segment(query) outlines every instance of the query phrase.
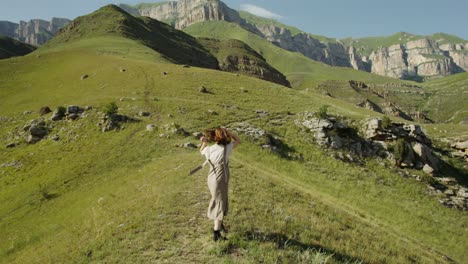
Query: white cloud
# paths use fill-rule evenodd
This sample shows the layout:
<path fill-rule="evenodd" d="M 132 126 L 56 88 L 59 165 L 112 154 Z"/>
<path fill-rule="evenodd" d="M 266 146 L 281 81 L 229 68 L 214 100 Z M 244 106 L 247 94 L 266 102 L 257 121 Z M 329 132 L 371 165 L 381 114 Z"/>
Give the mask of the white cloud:
<path fill-rule="evenodd" d="M 272 19 L 281 19 L 284 17 L 283 16 L 276 14 L 272 12 L 261 7 L 249 4 L 242 4 L 240 9 L 248 12 L 257 16 L 259 16 Z"/>

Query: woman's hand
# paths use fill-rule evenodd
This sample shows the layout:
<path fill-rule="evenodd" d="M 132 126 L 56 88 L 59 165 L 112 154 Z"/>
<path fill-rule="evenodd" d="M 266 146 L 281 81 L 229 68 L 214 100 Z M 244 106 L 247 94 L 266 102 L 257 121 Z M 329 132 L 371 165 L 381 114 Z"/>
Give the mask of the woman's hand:
<path fill-rule="evenodd" d="M 200 140 L 202 143 L 200 147 L 200 152 L 204 151 L 203 150 L 207 145 L 207 140 L 205 136 L 202 136 L 200 139 Z"/>

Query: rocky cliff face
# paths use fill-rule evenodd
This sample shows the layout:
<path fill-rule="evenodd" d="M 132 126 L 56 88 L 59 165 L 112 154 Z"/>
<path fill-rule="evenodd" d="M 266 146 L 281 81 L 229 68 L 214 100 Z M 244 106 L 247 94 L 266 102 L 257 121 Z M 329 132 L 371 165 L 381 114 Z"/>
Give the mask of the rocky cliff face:
<path fill-rule="evenodd" d="M 0 21 L 0 35 L 4 35 L 17 40 L 33 45 L 38 46 L 42 45 L 54 36 L 57 31 L 62 28 L 70 22 L 70 20 L 62 18 L 54 18 L 50 21 L 38 19 L 33 19 L 28 22 L 22 21 L 18 24 L 7 21 Z"/>
<path fill-rule="evenodd" d="M 248 30 L 259 35 L 278 46 L 287 50 L 301 53 L 310 58 L 334 66 L 349 67 L 382 75 L 397 78 L 418 80 L 433 77 L 444 76 L 468 70 L 468 58 L 467 43 L 439 45 L 437 41 L 426 38 L 416 40 L 401 44 L 384 47 L 372 51 L 370 56 L 361 56 L 353 45 L 346 45 L 338 40 L 322 41 L 307 33 L 301 32 L 294 35 L 288 28 L 270 24 L 255 25 L 241 18 L 238 12 L 231 9 L 222 2 L 217 0 L 179 0 L 151 6 L 146 6 L 136 9 L 124 5 L 120 5 L 128 12 L 168 22 L 178 29 L 183 29 L 193 24 L 204 21 L 217 21 L 222 20 L 239 24 Z"/>
<path fill-rule="evenodd" d="M 223 2 L 215 0 L 180 0 L 178 1 L 173 1 L 163 4 L 143 7 L 139 9 L 135 9 L 126 5 L 120 5 L 121 8 L 132 14 L 136 13 L 140 15 L 150 17 L 162 21 L 168 22 L 173 25 L 177 29 L 183 29 L 195 23 L 205 21 L 220 21 L 220 20 L 238 23 L 241 23 L 241 19 L 238 13 L 226 6 Z"/>
<path fill-rule="evenodd" d="M 458 45 L 458 53 L 456 49 L 450 52 L 451 46 L 449 45 L 444 46 L 447 50 L 441 49 L 436 41 L 425 39 L 420 39 L 403 44 L 393 45 L 389 47 L 385 47 L 372 52 L 370 56 L 370 60 L 372 64 L 371 72 L 390 77 L 406 79 L 428 78 L 429 77 L 444 76 L 468 70 L 468 57 L 464 51 L 464 47 L 462 44 Z"/>

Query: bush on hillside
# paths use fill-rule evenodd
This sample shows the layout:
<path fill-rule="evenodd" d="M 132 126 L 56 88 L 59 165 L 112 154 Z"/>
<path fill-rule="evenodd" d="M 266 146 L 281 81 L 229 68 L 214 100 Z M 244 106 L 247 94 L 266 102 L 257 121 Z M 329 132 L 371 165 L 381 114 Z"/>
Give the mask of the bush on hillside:
<path fill-rule="evenodd" d="M 323 105 L 319 108 L 318 112 L 315 113 L 315 115 L 317 118 L 324 119 L 328 117 L 328 111 L 329 105 Z"/>
<path fill-rule="evenodd" d="M 118 107 L 116 103 L 114 102 L 108 103 L 110 104 L 105 105 L 103 110 L 105 115 L 109 117 L 111 117 L 117 113 L 118 109 Z"/>
<path fill-rule="evenodd" d="M 391 119 L 387 116 L 384 116 L 382 119 L 382 128 L 385 129 L 389 128 L 390 127 L 392 122 L 391 123 Z"/>
<path fill-rule="evenodd" d="M 406 143 L 404 139 L 398 139 L 395 144 L 395 145 L 393 149 L 394 154 L 397 165 L 401 164 L 407 152 L 406 147 Z"/>

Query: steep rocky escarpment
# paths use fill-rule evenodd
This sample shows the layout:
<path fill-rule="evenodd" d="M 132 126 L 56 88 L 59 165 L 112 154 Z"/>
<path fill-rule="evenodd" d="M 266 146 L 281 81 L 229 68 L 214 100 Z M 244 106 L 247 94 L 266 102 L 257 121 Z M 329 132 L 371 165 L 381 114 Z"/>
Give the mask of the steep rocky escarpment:
<path fill-rule="evenodd" d="M 49 40 L 62 28 L 68 24 L 70 20 L 63 18 L 53 18 L 49 21 L 38 19 L 33 19 L 28 22 L 21 20 L 19 24 L 6 21 L 0 21 L 0 34 L 32 45 L 38 46 L 42 45 Z"/>
<path fill-rule="evenodd" d="M 427 39 L 421 39 L 402 44 L 398 44 L 383 48 L 373 52 L 370 56 L 370 60 L 372 64 L 371 72 L 386 76 L 397 78 L 408 79 L 429 78 L 439 76 L 445 76 L 465 71 L 468 63 L 468 57 L 462 52 L 465 48 L 461 44 L 457 46 L 461 52 L 453 52 L 451 57 L 450 51 L 446 51 L 440 48 L 438 42 Z"/>
<path fill-rule="evenodd" d="M 168 23 L 179 29 L 185 28 L 193 24 L 204 21 L 217 21 L 221 20 L 238 24 L 250 31 L 257 34 L 278 46 L 289 51 L 298 52 L 310 58 L 333 66 L 350 67 L 356 69 L 396 78 L 418 80 L 422 80 L 434 77 L 450 75 L 468 70 L 467 42 L 457 38 L 462 43 L 448 43 L 440 34 L 432 36 L 417 36 L 405 33 L 399 33 L 394 36 L 373 40 L 381 41 L 384 45 L 377 45 L 373 43 L 368 47 L 364 47 L 359 44 L 353 45 L 361 40 L 339 40 L 316 36 L 298 30 L 294 30 L 290 27 L 274 21 L 240 13 L 227 7 L 223 2 L 216 0 L 182 0 L 168 2 L 135 6 L 121 5 L 123 9 L 130 13 L 154 18 Z M 396 39 L 391 39 L 401 34 L 407 37 Z M 397 43 L 392 45 L 384 43 Z"/>
<path fill-rule="evenodd" d="M 230 40 L 220 40 L 204 38 L 200 38 L 199 41 L 205 47 L 218 59 L 220 69 L 224 71 L 244 74 L 290 87 L 290 83 L 282 73 L 267 63 L 263 57 L 242 41 L 229 39 Z"/>
<path fill-rule="evenodd" d="M 126 5 L 120 5 L 121 8 L 130 13 L 153 18 L 171 24 L 177 29 L 183 29 L 195 23 L 205 21 L 226 21 L 238 23 L 241 23 L 241 19 L 238 13 L 230 8 L 221 1 L 214 0 L 181 0 L 177 1 L 174 1 L 144 5 L 133 7 Z"/>

